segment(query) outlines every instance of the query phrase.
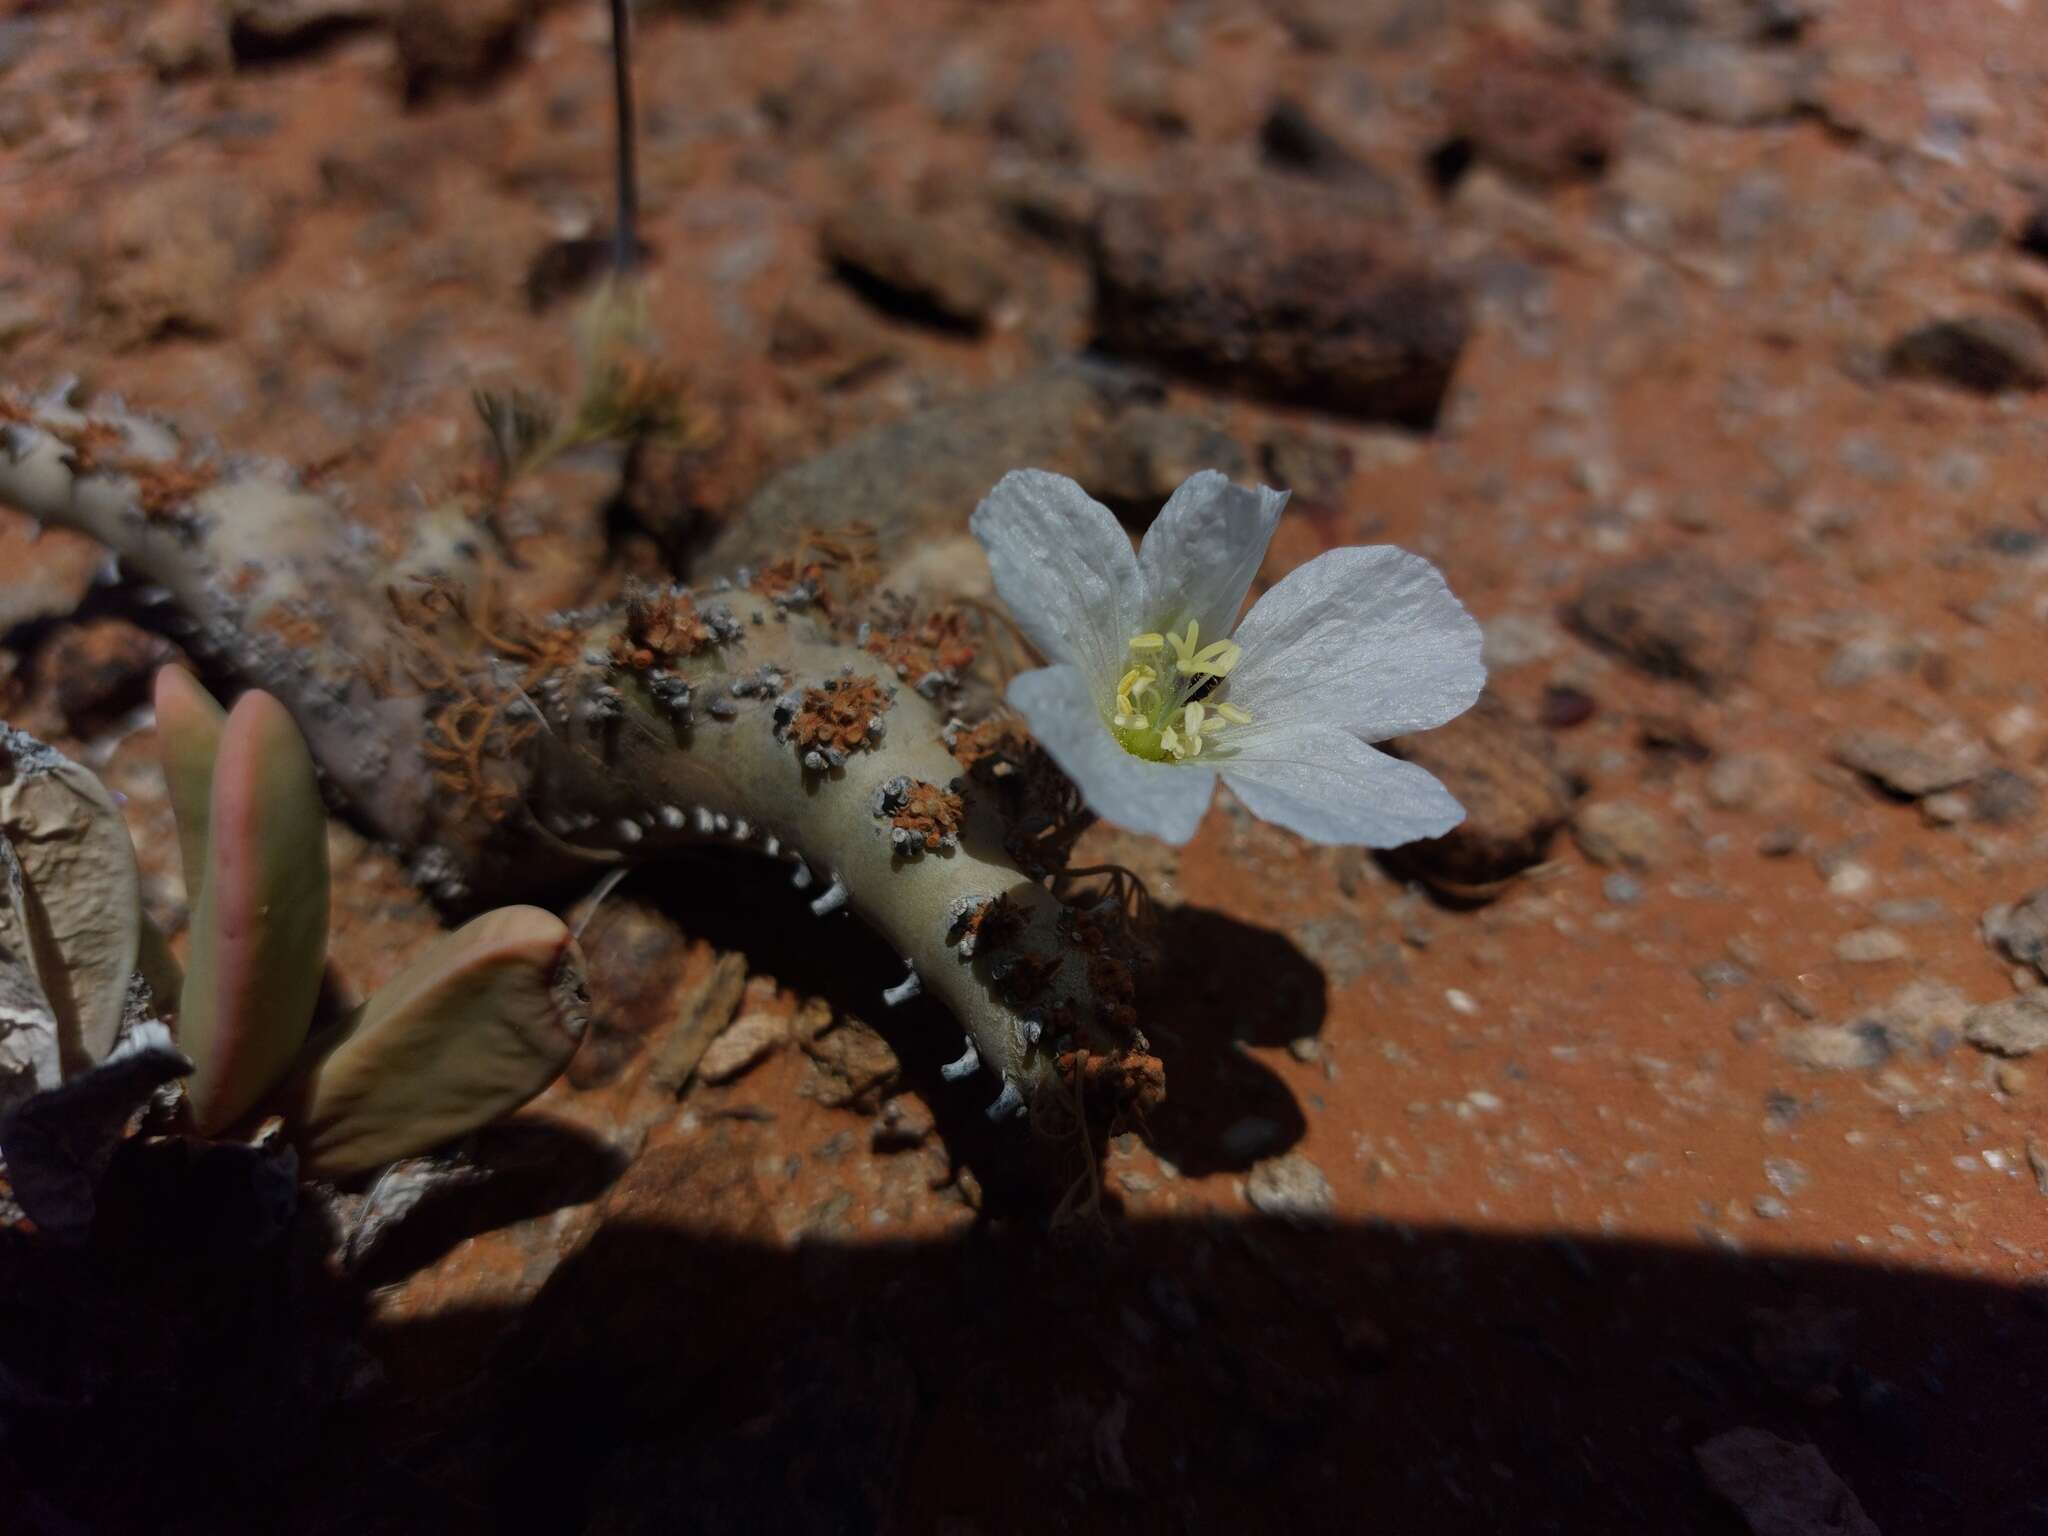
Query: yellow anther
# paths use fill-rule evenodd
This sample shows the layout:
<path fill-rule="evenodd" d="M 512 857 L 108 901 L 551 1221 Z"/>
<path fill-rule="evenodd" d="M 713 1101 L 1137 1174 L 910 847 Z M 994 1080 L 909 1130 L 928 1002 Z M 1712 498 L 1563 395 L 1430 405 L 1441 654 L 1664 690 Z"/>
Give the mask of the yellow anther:
<path fill-rule="evenodd" d="M 1227 676 L 1241 658 L 1243 649 L 1234 641 L 1218 641 L 1194 654 L 1179 657 L 1175 665 L 1181 674 L 1193 676 L 1210 675 L 1220 677 Z"/>
<path fill-rule="evenodd" d="M 1201 755 L 1205 740 L 1232 725 L 1250 724 L 1251 715 L 1233 705 L 1203 702 L 1190 696 L 1204 693 L 1236 666 L 1244 652 L 1237 642 L 1225 639 L 1202 645 L 1199 621 L 1189 620 L 1183 631 L 1146 632 L 1132 637 L 1128 644 L 1133 658 L 1115 684 L 1110 722 L 1127 750 L 1134 755 L 1156 761 L 1184 761 Z M 1170 684 L 1162 681 L 1162 669 L 1146 659 L 1171 647 L 1175 660 L 1173 672 L 1181 679 Z"/>

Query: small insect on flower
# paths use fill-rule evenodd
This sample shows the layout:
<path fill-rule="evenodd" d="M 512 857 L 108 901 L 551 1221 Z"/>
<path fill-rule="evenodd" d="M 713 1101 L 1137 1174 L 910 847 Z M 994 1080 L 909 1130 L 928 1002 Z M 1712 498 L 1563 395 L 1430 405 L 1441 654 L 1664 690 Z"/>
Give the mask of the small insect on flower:
<path fill-rule="evenodd" d="M 1126 828 L 1180 844 L 1194 835 L 1220 776 L 1251 812 L 1319 843 L 1387 847 L 1443 834 L 1463 820 L 1463 808 L 1431 774 L 1366 744 L 1448 722 L 1473 704 L 1484 682 L 1479 628 L 1429 561 L 1389 545 L 1328 550 L 1287 575 L 1236 621 L 1287 498 L 1285 492 L 1238 487 L 1215 470 L 1194 474 L 1168 500 L 1136 551 L 1112 514 L 1065 476 L 1024 469 L 1007 474 L 975 511 L 970 527 L 990 558 L 997 593 L 1050 665 L 1014 678 L 1007 696 L 1098 815 Z"/>

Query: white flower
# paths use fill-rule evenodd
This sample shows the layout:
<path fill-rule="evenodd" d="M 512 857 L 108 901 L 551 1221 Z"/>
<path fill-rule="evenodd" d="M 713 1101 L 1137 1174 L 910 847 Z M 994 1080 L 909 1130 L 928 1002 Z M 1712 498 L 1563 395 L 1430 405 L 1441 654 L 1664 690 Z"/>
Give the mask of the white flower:
<path fill-rule="evenodd" d="M 1284 492 L 1242 489 L 1214 470 L 1195 474 L 1173 494 L 1135 553 L 1113 515 L 1065 476 L 1024 469 L 1007 474 L 974 513 L 970 527 L 988 554 L 997 591 L 1026 635 L 1053 664 L 1015 677 L 1006 695 L 1097 814 L 1125 828 L 1182 844 L 1197 830 L 1220 776 L 1251 812 L 1319 843 L 1385 847 L 1443 834 L 1463 820 L 1463 808 L 1431 774 L 1365 743 L 1442 724 L 1471 706 L 1484 682 L 1479 629 L 1430 562 L 1392 546 L 1331 549 L 1288 574 L 1235 623 L 1287 498 Z"/>

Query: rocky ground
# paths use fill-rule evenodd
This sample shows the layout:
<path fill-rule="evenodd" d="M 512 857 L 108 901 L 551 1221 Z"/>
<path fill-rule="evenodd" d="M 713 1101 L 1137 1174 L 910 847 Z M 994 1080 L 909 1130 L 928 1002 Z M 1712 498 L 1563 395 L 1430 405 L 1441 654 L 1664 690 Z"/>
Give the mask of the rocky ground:
<path fill-rule="evenodd" d="M 2048 1375 L 2048 930 L 2048 30 L 2041 0 L 1938 7 L 1901 0 L 962 0 L 662 0 L 640 12 L 644 236 L 653 325 L 689 382 L 690 432 L 614 496 L 616 463 L 563 471 L 514 512 L 512 601 L 560 607 L 661 565 L 704 571 L 858 519 L 902 584 L 973 594 L 986 580 L 960 536 L 975 496 L 1016 463 L 1065 469 L 1138 525 L 1188 470 L 1211 464 L 1294 491 L 1266 579 L 1336 544 L 1392 540 L 1430 555 L 1485 624 L 1493 690 L 1467 720 L 1400 745 L 1467 801 L 1467 828 L 1387 861 L 1305 847 L 1222 800 L 1184 851 L 1096 829 L 1081 852 L 1138 870 L 1161 914 L 1145 1027 L 1167 1067 L 1168 1104 L 1116 1137 L 1055 1225 L 1005 1184 L 1014 1149 L 936 1075 L 958 1042 L 936 1010 L 875 1015 L 892 957 L 735 856 L 634 875 L 589 921 L 600 1020 L 567 1079 L 450 1173 L 404 1176 L 309 1207 L 298 1252 L 238 1257 L 219 1209 L 132 1192 L 157 1233 L 148 1261 L 67 1263 L 127 1324 L 42 1339 L 8 1443 L 32 1528 L 54 1530 L 1184 1530 L 2014 1532 L 2048 1529 L 2037 1394 Z M 0 381 L 40 389 L 66 377 L 341 484 L 370 534 L 394 541 L 467 462 L 475 387 L 566 387 L 576 304 L 608 233 L 609 55 L 597 0 L 10 0 L 0 15 Z M 157 918 L 177 930 L 186 902 L 142 698 L 168 641 L 87 544 L 0 523 L 0 661 L 11 719 L 91 762 L 125 795 Z M 393 972 L 437 923 L 394 859 L 336 821 L 336 988 L 357 995 Z"/>

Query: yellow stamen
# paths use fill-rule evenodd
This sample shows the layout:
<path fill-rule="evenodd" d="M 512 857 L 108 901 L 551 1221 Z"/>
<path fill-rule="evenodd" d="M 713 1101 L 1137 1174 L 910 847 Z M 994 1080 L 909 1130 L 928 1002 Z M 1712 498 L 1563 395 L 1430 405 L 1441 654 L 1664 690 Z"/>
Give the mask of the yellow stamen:
<path fill-rule="evenodd" d="M 1213 738 L 1230 726 L 1251 723 L 1251 714 L 1226 702 L 1205 702 L 1189 696 L 1212 692 L 1216 681 L 1228 675 L 1243 657 L 1242 646 L 1228 638 L 1202 645 L 1199 621 L 1189 620 L 1183 632 L 1148 632 L 1131 637 L 1128 647 L 1134 658 L 1142 658 L 1172 648 L 1176 683 L 1162 685 L 1161 670 L 1144 659 L 1134 659 L 1115 683 L 1110 721 L 1124 747 L 1134 755 L 1156 761 L 1184 761 L 1202 754 L 1205 738 Z"/>
<path fill-rule="evenodd" d="M 1198 652 L 1177 658 L 1176 667 L 1180 673 L 1191 676 L 1212 675 L 1220 678 L 1228 675 L 1241 658 L 1242 649 L 1235 641 L 1217 641 Z"/>

